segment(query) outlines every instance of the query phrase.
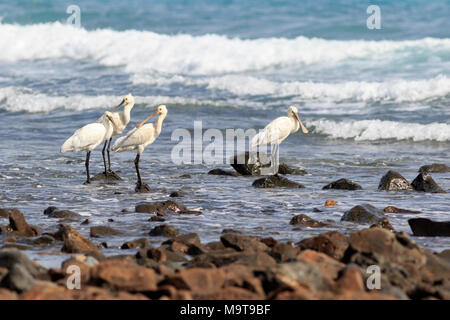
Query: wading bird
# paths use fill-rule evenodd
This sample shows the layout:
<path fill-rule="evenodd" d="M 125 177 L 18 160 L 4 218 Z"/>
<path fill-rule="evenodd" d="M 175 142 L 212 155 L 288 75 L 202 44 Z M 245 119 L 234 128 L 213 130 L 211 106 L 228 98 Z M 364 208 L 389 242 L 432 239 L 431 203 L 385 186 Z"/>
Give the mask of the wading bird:
<path fill-rule="evenodd" d="M 95 149 L 100 144 L 105 140 L 105 137 L 110 136 L 115 129 L 120 134 L 120 129 L 116 125 L 112 117 L 112 113 L 107 111 L 104 115 L 102 122 L 97 122 L 88 124 L 79 129 L 69 138 L 65 141 L 61 148 L 61 153 L 68 152 L 72 152 L 87 151 L 85 164 L 87 177 L 85 184 L 90 184 L 89 162 L 91 151 Z"/>
<path fill-rule="evenodd" d="M 255 148 L 259 146 L 268 145 L 272 145 L 272 160 L 271 164 L 272 174 L 277 174 L 279 169 L 278 158 L 278 150 L 279 144 L 283 141 L 292 133 L 297 132 L 300 126 L 303 133 L 307 135 L 308 131 L 298 116 L 298 111 L 296 107 L 290 106 L 288 110 L 288 116 L 279 117 L 271 122 L 260 132 L 251 139 L 251 149 Z"/>
<path fill-rule="evenodd" d="M 138 180 L 137 183 L 136 190 L 140 190 L 143 186 L 139 168 L 139 162 L 140 156 L 146 147 L 154 142 L 161 133 L 162 124 L 168 112 L 165 105 L 159 105 L 154 113 L 139 124 L 125 136 L 119 138 L 114 144 L 112 148 L 114 152 L 120 152 L 136 150 L 137 148 L 137 155 L 134 162 Z M 144 123 L 157 114 L 159 115 L 156 124 L 151 123 L 143 125 Z"/>
<path fill-rule="evenodd" d="M 134 105 L 134 98 L 131 93 L 124 97 L 120 104 L 113 108 L 110 115 L 117 127 L 117 131 L 115 128 L 110 135 L 105 136 L 105 141 L 102 152 L 103 159 L 105 171 L 104 172 L 106 177 L 108 172 L 112 172 L 111 167 L 110 153 L 111 141 L 114 136 L 123 132 L 130 121 L 130 112 Z M 124 104 L 124 110 L 121 112 L 113 112 L 116 110 Z M 105 149 L 107 149 L 108 163 L 108 171 L 107 169 L 105 155 Z M 102 123 L 106 115 L 103 115 L 97 122 Z"/>

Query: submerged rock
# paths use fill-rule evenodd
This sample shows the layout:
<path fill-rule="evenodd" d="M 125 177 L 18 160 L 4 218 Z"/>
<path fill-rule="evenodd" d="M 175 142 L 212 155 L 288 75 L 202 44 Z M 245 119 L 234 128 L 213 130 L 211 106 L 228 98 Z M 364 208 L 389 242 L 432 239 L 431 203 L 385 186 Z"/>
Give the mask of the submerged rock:
<path fill-rule="evenodd" d="M 345 212 L 340 221 L 347 221 L 359 223 L 376 223 L 383 218 L 383 214 L 380 210 L 369 204 L 363 205 L 358 205 L 349 210 L 350 211 Z"/>
<path fill-rule="evenodd" d="M 419 175 L 415 178 L 411 184 L 416 191 L 420 191 L 434 193 L 446 193 L 442 188 L 437 185 L 437 184 L 429 174 L 425 173 L 419 173 Z"/>
<path fill-rule="evenodd" d="M 122 243 L 121 249 L 128 249 L 139 248 L 143 248 L 150 247 L 150 245 L 147 239 L 145 238 L 141 238 L 130 241 L 128 241 L 123 244 Z"/>
<path fill-rule="evenodd" d="M 0 218 L 9 218 L 9 210 L 1 208 L 0 209 Z"/>
<path fill-rule="evenodd" d="M 213 169 L 208 172 L 209 175 L 214 175 L 231 176 L 241 176 L 241 174 L 237 172 L 227 171 L 229 170 L 223 170 L 219 168 L 215 168 L 217 169 Z"/>
<path fill-rule="evenodd" d="M 77 218 L 81 217 L 81 215 L 77 213 L 67 210 L 61 210 L 56 207 L 52 206 L 44 210 L 44 214 L 50 217 L 55 218 Z"/>
<path fill-rule="evenodd" d="M 371 228 L 378 227 L 386 229 L 393 232 L 395 231 L 393 227 L 387 218 L 382 218 L 376 223 L 370 226 Z"/>
<path fill-rule="evenodd" d="M 106 173 L 102 172 L 96 175 L 90 180 L 94 181 L 102 180 L 107 181 L 117 181 L 122 180 L 118 174 L 113 171 L 110 171 L 105 174 Z"/>
<path fill-rule="evenodd" d="M 93 237 L 97 237 L 95 238 L 102 237 L 116 235 L 122 234 L 122 232 L 111 227 L 105 226 L 94 226 L 90 228 L 90 236 Z"/>
<path fill-rule="evenodd" d="M 312 227 L 314 228 L 326 226 L 327 224 L 321 222 L 313 219 L 308 216 L 304 214 L 300 214 L 293 217 L 290 222 L 291 225 L 299 225 L 307 227 Z"/>
<path fill-rule="evenodd" d="M 333 200 L 329 199 L 327 199 L 324 205 L 325 209 L 326 208 L 336 207 L 337 206 L 337 202 Z"/>
<path fill-rule="evenodd" d="M 450 221 L 439 222 L 424 218 L 415 218 L 407 220 L 414 235 L 417 236 L 435 236 L 450 237 Z"/>
<path fill-rule="evenodd" d="M 144 183 L 143 183 L 140 185 L 136 184 L 135 191 L 137 193 L 149 193 L 153 191 L 148 184 Z"/>
<path fill-rule="evenodd" d="M 234 156 L 231 165 L 240 175 L 249 176 L 261 176 L 261 168 L 266 168 L 270 167 L 271 161 L 267 154 L 263 152 L 259 152 L 259 161 L 253 164 L 249 163 L 250 152 L 245 152 L 245 153 Z M 300 168 L 291 167 L 283 163 L 279 165 L 278 174 L 287 174 L 304 175 L 308 173 Z"/>
<path fill-rule="evenodd" d="M 179 235 L 179 231 L 174 227 L 166 224 L 161 224 L 163 225 L 159 225 L 153 228 L 149 233 L 150 236 L 163 236 L 168 238 L 175 237 L 178 235 Z"/>
<path fill-rule="evenodd" d="M 413 188 L 410 184 L 400 173 L 396 172 L 397 171 L 389 170 L 381 179 L 378 188 L 380 190 L 392 191 L 403 190 L 412 190 Z"/>
<path fill-rule="evenodd" d="M 252 186 L 259 188 L 271 188 L 278 187 L 297 188 L 304 188 L 304 186 L 296 182 L 289 180 L 288 179 L 278 175 L 273 175 L 271 176 L 270 176 L 258 179 L 253 182 Z"/>
<path fill-rule="evenodd" d="M 417 214 L 421 213 L 421 211 L 417 211 L 405 209 L 398 208 L 394 206 L 388 206 L 382 210 L 384 211 L 382 212 L 389 213 L 412 213 Z"/>
<path fill-rule="evenodd" d="M 186 206 L 180 202 L 178 202 L 171 200 L 167 200 L 160 202 L 155 202 L 151 203 L 147 202 L 138 203 L 135 208 L 135 211 L 141 213 L 150 213 L 159 215 L 163 216 L 169 213 L 190 214 L 201 214 L 201 212 L 199 211 L 188 210 Z"/>
<path fill-rule="evenodd" d="M 361 190 L 362 188 L 359 184 L 355 183 L 354 182 L 343 178 L 336 181 L 330 183 L 322 188 L 323 190 L 330 189 L 349 190 Z"/>
<path fill-rule="evenodd" d="M 422 173 L 429 173 L 427 172 L 436 173 L 443 173 L 450 172 L 450 167 L 444 164 L 439 164 L 435 163 L 430 165 L 425 165 L 421 167 L 420 166 L 419 172 Z"/>

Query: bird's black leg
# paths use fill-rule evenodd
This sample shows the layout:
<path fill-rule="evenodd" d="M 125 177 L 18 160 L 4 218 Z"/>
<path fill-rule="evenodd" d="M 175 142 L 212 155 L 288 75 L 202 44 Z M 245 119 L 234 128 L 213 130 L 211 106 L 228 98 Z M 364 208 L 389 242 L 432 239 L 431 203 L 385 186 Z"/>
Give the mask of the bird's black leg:
<path fill-rule="evenodd" d="M 112 140 L 112 138 L 110 138 L 108 144 L 107 152 L 108 156 L 108 169 L 109 167 L 108 171 L 111 172 L 112 172 L 111 167 L 110 152 L 110 148 Z M 105 144 L 106 146 L 106 141 Z"/>
<path fill-rule="evenodd" d="M 91 151 L 88 151 L 86 155 L 86 160 L 85 165 L 86 169 L 87 179 L 85 183 L 86 184 L 90 184 L 90 180 L 89 167 L 89 162 Z"/>
<path fill-rule="evenodd" d="M 137 174 L 138 181 L 137 182 L 137 187 L 140 188 L 142 184 L 141 176 L 139 170 L 139 164 L 140 154 L 138 153 L 135 159 L 135 161 L 134 161 Z"/>
<path fill-rule="evenodd" d="M 105 155 L 105 151 L 107 144 L 107 140 L 105 140 L 104 146 L 102 152 L 103 159 L 104 165 L 105 172 L 104 170 L 105 177 L 107 174 L 107 169 Z M 109 149 L 108 151 L 108 158 L 109 156 Z"/>

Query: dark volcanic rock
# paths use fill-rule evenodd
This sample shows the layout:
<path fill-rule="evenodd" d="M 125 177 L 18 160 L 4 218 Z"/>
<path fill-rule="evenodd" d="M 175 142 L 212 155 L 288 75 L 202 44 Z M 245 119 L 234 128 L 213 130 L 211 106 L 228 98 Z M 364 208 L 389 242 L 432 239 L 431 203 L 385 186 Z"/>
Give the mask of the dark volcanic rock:
<path fill-rule="evenodd" d="M 149 233 L 150 236 L 163 236 L 169 238 L 176 237 L 179 233 L 179 232 L 175 227 L 165 224 L 161 224 L 163 225 L 159 225 L 153 228 Z"/>
<path fill-rule="evenodd" d="M 106 173 L 102 172 L 96 175 L 92 178 L 90 179 L 93 181 L 101 180 L 110 181 L 117 181 L 122 180 L 118 174 L 113 171 L 110 171 Z"/>
<path fill-rule="evenodd" d="M 179 202 L 176 202 L 172 200 L 166 200 L 168 201 L 149 203 L 150 202 L 145 202 L 137 204 L 134 211 L 141 213 L 151 213 L 159 215 L 165 215 L 168 213 L 173 212 L 181 214 L 201 214 L 201 212 L 199 211 L 188 210 L 186 206 Z"/>
<path fill-rule="evenodd" d="M 213 169 L 208 172 L 209 175 L 214 175 L 231 176 L 240 176 L 241 174 L 237 172 L 235 172 L 219 169 L 221 168 L 216 168 L 218 169 Z"/>
<path fill-rule="evenodd" d="M 363 205 L 358 205 L 349 210 L 350 211 L 345 212 L 340 221 L 347 221 L 359 223 L 376 223 L 383 218 L 382 212 L 373 206 L 369 204 Z"/>
<path fill-rule="evenodd" d="M 439 222 L 433 221 L 429 219 L 423 218 L 415 218 L 407 220 L 414 235 L 417 236 L 443 236 L 447 237 L 450 236 L 450 221 Z"/>
<path fill-rule="evenodd" d="M 48 208 L 44 210 L 44 214 L 50 217 L 55 218 L 77 218 L 82 216 L 80 214 L 67 210 L 59 210 L 58 208 L 51 206 L 53 207 L 48 207 Z"/>
<path fill-rule="evenodd" d="M 344 256 L 345 251 L 348 247 L 348 239 L 345 235 L 335 231 L 324 233 L 314 237 L 305 239 L 299 242 L 298 247 L 302 250 L 309 249 L 317 251 L 324 253 L 333 258 L 337 260 L 341 260 Z"/>
<path fill-rule="evenodd" d="M 116 235 L 122 234 L 122 232 L 111 227 L 105 226 L 94 226 L 90 228 L 90 236 L 93 237 L 103 237 L 107 236 Z"/>
<path fill-rule="evenodd" d="M 443 173 L 450 172 L 450 167 L 444 164 L 440 164 L 434 163 L 436 164 L 426 165 L 420 167 L 419 172 L 422 173 L 434 172 L 435 173 Z"/>
<path fill-rule="evenodd" d="M 431 176 L 425 173 L 419 173 L 419 175 L 415 178 L 411 184 L 416 191 L 420 191 L 434 193 L 446 193 L 443 189 L 438 186 Z"/>
<path fill-rule="evenodd" d="M 270 188 L 279 187 L 298 188 L 304 188 L 304 186 L 296 182 L 291 181 L 286 178 L 283 177 L 278 175 L 273 175 L 271 176 L 258 179 L 253 182 L 252 186 L 259 188 Z"/>
<path fill-rule="evenodd" d="M 28 237 L 32 237 L 38 235 L 39 235 L 43 232 L 39 229 L 28 225 L 23 215 L 19 210 L 14 208 L 12 210 L 9 215 L 10 226 L 12 230 L 17 232 L 18 234 L 19 235 Z"/>
<path fill-rule="evenodd" d="M 330 183 L 322 188 L 323 190 L 330 189 L 350 190 L 361 190 L 362 188 L 360 185 L 349 180 L 343 178 L 336 181 Z"/>
<path fill-rule="evenodd" d="M 385 208 L 384 207 L 383 212 L 388 213 L 412 213 L 417 214 L 421 213 L 421 211 L 417 211 L 405 209 L 398 208 L 393 206 L 389 206 Z"/>
<path fill-rule="evenodd" d="M 140 185 L 136 184 L 135 191 L 137 193 L 149 193 L 153 191 L 148 184 L 144 183 L 143 183 Z"/>
<path fill-rule="evenodd" d="M 264 152 L 259 152 L 259 162 L 254 164 L 248 163 L 250 152 L 245 152 L 245 154 L 234 155 L 231 165 L 240 175 L 249 176 L 259 176 L 261 173 L 261 167 L 270 167 L 270 158 Z M 304 170 L 299 168 L 290 167 L 283 163 L 279 165 L 278 174 L 285 174 L 304 175 L 308 173 Z"/>
<path fill-rule="evenodd" d="M 392 191 L 399 190 L 412 190 L 413 188 L 409 183 L 402 175 L 395 171 L 391 170 L 390 169 L 381 179 L 378 188 L 380 190 Z"/>
<path fill-rule="evenodd" d="M 321 222 L 313 219 L 308 216 L 304 214 L 300 214 L 295 216 L 291 219 L 290 224 L 295 225 L 299 225 L 307 227 L 314 227 L 312 228 L 318 227 L 322 227 L 328 225 L 326 224 Z"/>
<path fill-rule="evenodd" d="M 175 192 L 171 192 L 169 196 L 169 197 L 176 198 L 180 198 L 185 196 L 185 193 L 181 191 L 173 191 Z"/>
<path fill-rule="evenodd" d="M 86 239 L 79 233 L 73 228 L 67 225 L 60 224 L 58 233 L 61 234 L 62 239 L 64 243 L 61 251 L 68 253 L 82 253 L 95 252 L 99 252 L 98 247 L 93 244 L 88 240 Z"/>

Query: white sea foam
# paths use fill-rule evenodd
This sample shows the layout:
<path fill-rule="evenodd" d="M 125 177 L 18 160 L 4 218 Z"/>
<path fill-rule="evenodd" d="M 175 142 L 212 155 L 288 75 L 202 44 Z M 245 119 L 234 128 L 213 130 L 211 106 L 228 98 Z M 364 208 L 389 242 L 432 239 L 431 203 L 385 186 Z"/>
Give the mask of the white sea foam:
<path fill-rule="evenodd" d="M 357 59 L 370 59 L 370 61 L 390 61 L 394 59 L 407 59 L 421 52 L 431 57 L 443 57 L 450 49 L 450 39 L 427 38 L 407 41 L 368 41 L 360 40 L 344 41 L 299 37 L 293 39 L 279 38 L 264 38 L 247 40 L 211 34 L 212 35 L 193 36 L 185 34 L 173 35 L 166 35 L 145 31 L 128 30 L 124 31 L 115 31 L 108 29 L 91 30 L 79 29 L 56 22 L 56 23 L 25 25 L 0 24 L 0 61 L 14 62 L 18 60 L 67 58 L 76 60 L 89 59 L 105 66 L 122 66 L 130 73 L 149 72 L 159 72 L 177 74 L 196 74 L 211 75 L 225 73 L 259 70 L 295 65 L 322 64 L 331 65 L 344 61 L 353 61 Z"/>
<path fill-rule="evenodd" d="M 353 139 L 357 141 L 370 140 L 378 140 L 387 139 L 420 141 L 433 140 L 443 142 L 450 141 L 450 123 L 432 123 L 428 124 L 410 123 L 397 122 L 393 121 L 369 120 L 351 121 L 349 120 L 341 121 L 323 120 L 314 120 L 305 122 L 308 127 L 314 126 L 314 133 L 324 134 L 334 138 Z"/>
<path fill-rule="evenodd" d="M 174 76 L 169 78 L 153 77 L 140 78 L 134 82 L 141 83 L 147 81 L 152 84 L 163 85 L 176 82 L 188 85 L 206 86 L 209 90 L 223 90 L 238 95 L 269 95 L 275 97 L 286 97 L 293 96 L 305 101 L 314 100 L 332 102 L 339 102 L 348 100 L 353 101 L 391 101 L 395 102 L 416 101 L 420 101 L 432 98 L 442 97 L 450 94 L 450 78 L 442 75 L 430 79 L 412 80 L 389 80 L 385 82 L 364 82 L 351 81 L 336 83 L 310 82 L 291 81 L 293 82 L 278 82 L 252 76 L 238 75 L 226 75 L 228 76 L 201 78 L 203 79 L 196 79 L 179 76 Z"/>

